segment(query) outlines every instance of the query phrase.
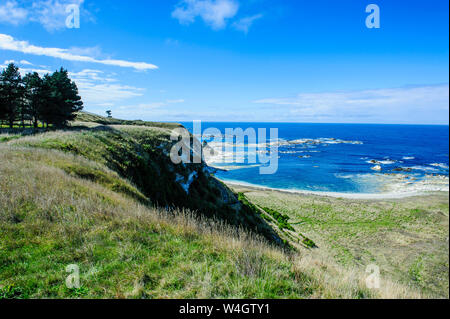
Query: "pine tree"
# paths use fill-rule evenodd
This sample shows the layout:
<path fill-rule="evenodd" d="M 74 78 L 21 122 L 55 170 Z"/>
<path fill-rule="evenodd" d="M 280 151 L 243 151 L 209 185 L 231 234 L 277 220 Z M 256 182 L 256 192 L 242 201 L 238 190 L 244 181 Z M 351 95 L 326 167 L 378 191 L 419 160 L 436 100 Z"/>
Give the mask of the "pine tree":
<path fill-rule="evenodd" d="M 17 119 L 23 99 L 24 89 L 20 73 L 19 72 L 19 68 L 12 63 L 0 73 L 0 98 L 1 102 L 0 117 L 8 123 L 11 128 L 13 127 L 14 123 Z"/>
<path fill-rule="evenodd" d="M 4 91 L 4 87 L 2 83 L 1 77 L 1 73 L 0 76 L 0 127 L 6 119 L 6 110 L 7 108 L 5 95 Z"/>
<path fill-rule="evenodd" d="M 25 127 L 25 123 L 31 121 L 36 129 L 40 120 L 43 123 L 47 126 L 52 125 L 56 127 L 63 127 L 75 118 L 75 113 L 83 109 L 83 103 L 78 93 L 78 89 L 75 82 L 71 81 L 66 70 L 62 68 L 51 75 L 46 75 L 41 79 L 38 73 L 34 73 L 28 74 L 22 79 L 17 66 L 10 64 L 7 68 L 2 71 L 0 75 L 0 122 L 6 121 L 10 127 L 14 126 L 15 121 L 20 120 L 23 127 Z"/>
<path fill-rule="evenodd" d="M 58 127 L 66 126 L 68 122 L 75 119 L 75 113 L 83 109 L 83 103 L 80 96 L 78 94 L 78 89 L 75 82 L 71 81 L 66 70 L 61 67 L 60 71 L 56 71 L 44 81 L 47 81 L 46 89 L 50 96 L 47 96 L 49 102 L 48 122 Z"/>
<path fill-rule="evenodd" d="M 38 73 L 34 72 L 26 75 L 23 79 L 25 86 L 25 102 L 23 108 L 26 112 L 28 119 L 32 121 L 34 129 L 38 127 L 38 122 L 40 119 L 40 114 L 42 110 L 44 104 L 46 103 L 43 92 L 43 81 L 40 77 Z"/>
<path fill-rule="evenodd" d="M 45 74 L 42 80 L 42 97 L 45 102 L 41 105 L 39 113 L 39 118 L 44 125 L 46 127 L 55 122 L 54 118 L 54 110 L 56 110 L 58 106 L 56 97 L 54 97 L 56 94 L 56 90 L 53 85 L 53 80 L 51 75 Z"/>

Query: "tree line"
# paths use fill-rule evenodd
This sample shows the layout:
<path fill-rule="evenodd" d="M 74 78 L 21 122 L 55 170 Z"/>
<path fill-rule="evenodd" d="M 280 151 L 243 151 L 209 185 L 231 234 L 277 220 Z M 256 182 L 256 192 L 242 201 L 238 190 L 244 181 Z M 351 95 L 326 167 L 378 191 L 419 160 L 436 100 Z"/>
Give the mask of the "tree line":
<path fill-rule="evenodd" d="M 30 126 L 36 128 L 41 124 L 44 128 L 51 126 L 60 128 L 65 126 L 76 117 L 75 113 L 83 109 L 83 104 L 76 85 L 69 77 L 68 71 L 62 68 L 52 74 L 46 74 L 41 78 L 37 72 L 29 73 L 22 77 L 17 66 L 11 62 L 0 74 L 0 127 L 6 125 L 12 128 L 16 125 L 23 127 Z"/>

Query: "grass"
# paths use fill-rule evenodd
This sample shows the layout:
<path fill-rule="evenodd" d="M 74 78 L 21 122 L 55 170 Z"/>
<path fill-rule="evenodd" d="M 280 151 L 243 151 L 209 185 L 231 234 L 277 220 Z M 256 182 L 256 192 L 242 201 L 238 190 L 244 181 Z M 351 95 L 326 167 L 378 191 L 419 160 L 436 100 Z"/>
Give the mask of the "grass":
<path fill-rule="evenodd" d="M 95 123 L 105 125 L 119 125 L 140 126 L 155 127 L 167 129 L 173 129 L 182 126 L 177 123 L 170 123 L 150 122 L 138 120 L 131 121 L 127 120 L 122 120 L 114 118 L 109 118 L 97 115 L 92 113 L 86 112 L 79 112 L 76 117 L 75 122 L 72 126 L 83 125 L 80 123 Z"/>
<path fill-rule="evenodd" d="M 0 233 L 2 240 L 0 244 L 0 297 L 5 298 L 304 298 L 334 297 L 354 298 L 362 296 L 371 297 L 373 293 L 365 288 L 359 278 L 328 281 L 327 273 L 309 266 L 309 273 L 304 270 L 307 260 L 298 255 L 289 254 L 241 228 L 232 227 L 217 220 L 206 219 L 185 211 L 168 211 L 143 205 L 127 192 L 118 192 L 104 183 L 75 174 L 71 174 L 58 167 L 59 163 L 69 163 L 73 166 L 86 166 L 88 170 L 99 167 L 97 163 L 64 152 L 33 148 L 24 149 L 16 146 L 0 145 Z M 78 290 L 65 287 L 66 268 L 70 263 L 80 266 L 81 286 Z M 101 171 L 109 172 L 104 166 Z"/>
<path fill-rule="evenodd" d="M 400 214 L 415 229 L 408 231 L 425 234 L 436 243 L 435 251 L 426 246 L 416 255 L 413 263 L 405 263 L 405 272 L 417 279 L 409 281 L 400 276 L 385 277 L 381 290 L 371 290 L 365 287 L 366 272 L 359 265 L 367 260 L 379 262 L 386 250 L 373 250 L 370 242 L 364 246 L 364 260 L 355 255 L 354 246 L 362 247 L 360 240 L 392 234 L 398 229 L 399 219 L 398 208 L 388 204 L 389 211 L 373 211 L 379 217 L 370 218 L 359 210 L 372 206 L 345 203 L 341 206 L 327 199 L 317 200 L 309 198 L 275 196 L 246 190 L 236 195 L 224 185 L 204 172 L 204 165 L 173 165 L 168 158 L 170 132 L 177 124 L 120 121 L 82 113 L 69 130 L 44 132 L 33 135 L 24 134 L 0 135 L 0 294 L 0 298 L 421 298 L 442 296 L 441 283 L 431 289 L 428 281 L 432 272 L 436 278 L 448 279 L 448 259 L 442 258 L 440 236 L 445 236 L 445 218 L 437 218 L 427 205 L 411 205 L 408 215 Z M 66 267 L 72 264 L 80 266 L 81 287 L 73 290 L 66 287 Z M 176 180 L 185 180 L 195 170 L 199 176 L 190 186 L 188 195 Z M 446 215 L 448 228 L 448 202 L 441 201 L 434 206 Z M 282 239 L 294 249 L 279 245 Z M 403 265 L 403 260 L 396 257 L 391 259 Z M 447 266 L 447 273 L 440 268 Z"/>
<path fill-rule="evenodd" d="M 449 253 L 448 249 L 449 223 L 448 194 L 437 193 L 426 196 L 392 200 L 356 200 L 307 195 L 300 195 L 281 192 L 275 192 L 237 186 L 234 191 L 245 192 L 249 201 L 267 211 L 276 211 L 289 217 L 290 224 L 296 232 L 304 236 L 303 243 L 307 245 L 316 245 L 320 248 L 312 250 L 318 255 L 323 255 L 325 259 L 333 260 L 345 267 L 356 267 L 363 271 L 368 264 L 375 264 L 379 266 L 383 277 L 413 287 L 428 295 L 448 298 L 449 280 Z"/>
<path fill-rule="evenodd" d="M 303 247 L 310 248 L 318 248 L 314 241 L 299 232 L 296 232 L 295 228 L 289 223 L 290 218 L 288 215 L 279 213 L 279 212 L 271 208 L 265 207 L 261 208 L 250 202 L 243 192 L 238 192 L 238 198 L 239 200 L 247 210 L 251 211 L 260 216 L 271 225 L 279 229 L 278 233 L 283 242 L 287 248 L 292 249 L 291 243 L 299 243 L 303 244 Z"/>
<path fill-rule="evenodd" d="M 16 139 L 21 138 L 21 135 L 19 134 L 3 134 L 1 135 L 0 136 L 0 143 L 2 142 L 6 142 Z"/>

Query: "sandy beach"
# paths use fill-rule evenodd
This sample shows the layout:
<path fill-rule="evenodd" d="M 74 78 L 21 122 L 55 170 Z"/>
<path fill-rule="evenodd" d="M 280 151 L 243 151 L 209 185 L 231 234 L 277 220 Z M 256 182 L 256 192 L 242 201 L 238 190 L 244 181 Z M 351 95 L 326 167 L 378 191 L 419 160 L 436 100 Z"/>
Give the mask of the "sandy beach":
<path fill-rule="evenodd" d="M 255 185 L 243 182 L 229 181 L 221 181 L 233 188 L 240 187 L 244 187 L 249 189 L 286 193 L 307 195 L 320 196 L 331 197 L 335 198 L 358 199 L 368 200 L 373 199 L 373 200 L 380 199 L 378 200 L 387 199 L 399 199 L 418 196 L 424 196 L 436 194 L 447 194 L 447 197 L 449 192 L 441 191 L 412 191 L 400 192 L 380 193 L 376 194 L 360 193 L 349 193 L 327 192 L 319 192 L 299 190 L 285 189 L 272 188 L 263 186 Z"/>

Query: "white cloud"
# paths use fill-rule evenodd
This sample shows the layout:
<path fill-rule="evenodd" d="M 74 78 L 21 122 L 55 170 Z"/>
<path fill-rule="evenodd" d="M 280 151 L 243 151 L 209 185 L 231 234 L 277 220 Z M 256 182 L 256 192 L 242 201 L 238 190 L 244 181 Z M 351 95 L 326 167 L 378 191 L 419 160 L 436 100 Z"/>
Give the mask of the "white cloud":
<path fill-rule="evenodd" d="M 31 16 L 31 20 L 40 23 L 47 31 L 52 31 L 65 28 L 67 24 L 65 24 L 68 13 L 66 13 L 66 8 L 69 4 L 78 5 L 80 8 L 84 2 L 84 0 L 42 0 L 38 1 L 33 1 L 32 7 L 30 8 Z"/>
<path fill-rule="evenodd" d="M 6 3 L 0 4 L 0 22 L 2 23 L 6 23 L 14 25 L 18 25 L 22 23 L 26 20 L 28 16 L 28 12 L 26 9 L 19 7 L 16 1 L 6 1 Z"/>
<path fill-rule="evenodd" d="M 16 25 L 22 24 L 28 22 L 36 22 L 42 25 L 47 30 L 52 32 L 53 31 L 66 28 L 66 21 L 68 14 L 66 11 L 67 5 L 78 5 L 81 12 L 81 17 L 86 18 L 83 20 L 93 20 L 92 16 L 87 10 L 83 9 L 84 0 L 23 0 L 19 1 L 15 0 L 9 0 L 4 4 L 0 6 L 0 22 Z"/>
<path fill-rule="evenodd" d="M 98 57 L 102 56 L 103 54 L 101 49 L 100 46 L 96 46 L 92 47 L 71 47 L 67 50 L 71 53 L 77 55 L 84 55 L 97 58 Z"/>
<path fill-rule="evenodd" d="M 145 94 L 145 89 L 127 85 L 120 84 L 115 73 L 92 69 L 84 69 L 77 72 L 69 72 L 69 77 L 76 83 L 85 106 L 88 108 L 97 107 L 112 107 L 116 105 L 116 103 L 133 98 L 141 97 Z M 46 74 L 51 74 L 55 70 L 34 68 L 20 68 L 19 71 L 23 77 L 24 76 L 29 73 L 37 72 L 42 77 Z M 160 105 L 161 106 L 182 102 L 182 100 L 177 100 L 171 101 L 169 100 Z M 0 65 L 0 70 L 6 67 L 9 61 L 5 61 L 5 65 Z M 157 106 L 155 103 L 153 106 Z"/>
<path fill-rule="evenodd" d="M 52 71 L 47 69 L 29 68 L 19 68 L 19 71 L 22 76 L 24 76 L 29 73 L 33 73 L 35 72 L 39 74 L 42 77 L 47 74 L 53 73 L 52 72 Z"/>
<path fill-rule="evenodd" d="M 232 0 L 182 0 L 172 13 L 172 17 L 177 19 L 182 24 L 189 24 L 194 22 L 197 17 L 199 17 L 207 24 L 216 30 L 225 28 L 228 19 L 232 18 L 237 14 L 239 7 L 239 2 Z"/>
<path fill-rule="evenodd" d="M 166 104 L 176 104 L 183 103 L 186 101 L 183 99 L 178 99 L 174 100 L 168 100 L 167 99 Z"/>
<path fill-rule="evenodd" d="M 232 26 L 237 30 L 241 31 L 247 34 L 250 28 L 254 22 L 255 21 L 262 18 L 264 16 L 261 14 L 256 14 L 256 15 L 245 17 L 235 22 L 234 22 Z"/>
<path fill-rule="evenodd" d="M 149 110 L 156 109 L 174 104 L 178 104 L 186 102 L 183 100 L 185 99 L 178 99 L 174 100 L 167 100 L 163 102 L 157 102 L 143 103 L 139 104 L 136 106 L 122 106 L 118 109 L 125 110 L 132 110 L 135 112 L 144 112 Z"/>
<path fill-rule="evenodd" d="M 30 62 L 26 60 L 22 60 L 18 62 L 19 61 L 11 60 L 6 60 L 5 62 L 4 60 L 4 65 L 7 65 L 11 63 L 23 65 L 32 65 L 32 63 L 30 63 Z"/>
<path fill-rule="evenodd" d="M 134 68 L 134 69 L 139 70 L 157 69 L 157 66 L 143 62 L 132 62 L 121 60 L 107 59 L 101 60 L 85 55 L 75 54 L 66 49 L 41 47 L 29 44 L 27 41 L 19 41 L 8 35 L 0 33 L 0 49 L 19 52 L 26 54 L 29 54 L 41 56 L 46 56 L 71 61 L 95 63 L 114 66 Z"/>
<path fill-rule="evenodd" d="M 160 119 L 169 120 L 180 119 L 179 112 L 174 108 L 169 108 L 169 106 L 186 102 L 182 99 L 177 99 L 175 100 L 166 100 L 162 102 L 153 102 L 127 106 L 122 106 L 117 108 L 113 111 L 115 116 L 126 119 L 136 119 L 138 118 L 146 120 L 154 120 L 156 117 L 159 121 Z"/>
<path fill-rule="evenodd" d="M 78 87 L 80 95 L 87 106 L 88 105 L 96 105 L 108 103 L 112 104 L 117 102 L 131 98 L 138 97 L 142 96 L 144 89 L 138 88 L 131 86 L 123 85 L 119 84 L 101 83 L 95 83 L 90 81 L 86 81 L 78 80 L 74 79 Z"/>
<path fill-rule="evenodd" d="M 369 90 L 346 92 L 303 93 L 293 98 L 273 98 L 254 101 L 254 103 L 265 104 L 272 106 L 285 107 L 285 111 L 280 113 L 285 114 L 286 118 L 297 121 L 327 122 L 388 123 L 418 123 L 443 124 L 448 123 L 449 107 L 449 85 L 441 85 Z"/>
<path fill-rule="evenodd" d="M 178 46 L 180 45 L 180 41 L 176 39 L 173 39 L 169 38 L 165 40 L 165 44 L 171 46 Z"/>
<path fill-rule="evenodd" d="M 85 69 L 79 72 L 72 72 L 68 74 L 76 83 L 78 87 L 80 95 L 85 103 L 86 106 L 97 105 L 112 105 L 117 102 L 132 98 L 143 96 L 145 90 L 144 89 L 126 85 L 119 84 L 117 80 L 111 75 L 99 70 L 91 69 Z"/>

